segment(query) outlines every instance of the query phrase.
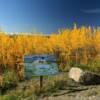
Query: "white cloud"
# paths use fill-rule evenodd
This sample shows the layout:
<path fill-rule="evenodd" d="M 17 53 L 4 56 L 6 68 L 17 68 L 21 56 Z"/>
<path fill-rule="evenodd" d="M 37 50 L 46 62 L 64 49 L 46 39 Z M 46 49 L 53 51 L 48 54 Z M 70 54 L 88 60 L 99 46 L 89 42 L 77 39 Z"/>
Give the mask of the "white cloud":
<path fill-rule="evenodd" d="M 92 14 L 100 14 L 100 8 L 96 9 L 92 9 L 82 10 L 82 12 Z"/>

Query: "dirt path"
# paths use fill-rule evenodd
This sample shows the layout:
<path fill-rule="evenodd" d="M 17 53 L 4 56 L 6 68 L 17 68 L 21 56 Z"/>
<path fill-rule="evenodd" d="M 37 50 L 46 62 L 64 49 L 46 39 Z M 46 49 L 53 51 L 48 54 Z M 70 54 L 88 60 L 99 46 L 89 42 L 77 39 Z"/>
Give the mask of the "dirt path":
<path fill-rule="evenodd" d="M 89 86 L 83 89 L 84 90 L 79 89 L 81 90 L 77 89 L 76 91 L 74 90 L 71 91 L 67 90 L 58 91 L 56 94 L 55 92 L 52 96 L 44 97 L 37 100 L 100 100 L 100 85 L 96 86 Z"/>
<path fill-rule="evenodd" d="M 100 100 L 100 97 L 95 96 L 91 96 L 87 97 L 75 95 L 77 96 L 74 97 L 66 95 L 62 95 L 64 96 L 51 97 L 53 96 L 42 99 L 39 100 Z"/>

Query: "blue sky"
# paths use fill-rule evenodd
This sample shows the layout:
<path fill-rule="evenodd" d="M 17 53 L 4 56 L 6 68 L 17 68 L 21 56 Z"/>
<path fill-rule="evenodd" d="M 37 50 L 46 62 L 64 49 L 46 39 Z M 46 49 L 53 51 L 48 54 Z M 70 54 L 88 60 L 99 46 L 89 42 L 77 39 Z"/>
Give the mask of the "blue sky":
<path fill-rule="evenodd" d="M 79 25 L 78 26 L 84 25 L 89 26 L 87 25 L 96 26 L 100 26 L 100 0 L 0 0 L 0 26 L 2 29 L 3 30 L 9 32 L 29 32 L 37 30 L 37 31 L 45 33 L 49 33 L 56 32 L 58 29 L 63 28 L 68 28 L 73 27 L 73 23 L 75 22 Z"/>

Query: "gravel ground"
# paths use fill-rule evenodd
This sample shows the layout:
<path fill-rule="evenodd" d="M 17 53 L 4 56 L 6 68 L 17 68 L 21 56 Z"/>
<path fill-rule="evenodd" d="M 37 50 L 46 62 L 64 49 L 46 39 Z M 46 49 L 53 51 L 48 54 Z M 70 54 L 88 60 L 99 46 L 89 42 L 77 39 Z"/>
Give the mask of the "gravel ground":
<path fill-rule="evenodd" d="M 49 96 L 40 97 L 38 100 L 100 100 L 100 85 L 90 85 L 86 86 L 78 84 L 75 83 L 75 85 L 73 81 L 72 82 L 68 80 L 68 86 L 63 90 L 59 90 L 55 93 L 53 93 Z M 66 76 L 66 75 L 67 74 L 63 75 L 64 74 L 60 75 L 61 77 L 64 76 L 63 77 Z"/>
<path fill-rule="evenodd" d="M 100 100 L 100 97 L 95 96 L 91 96 L 87 97 L 81 96 L 76 95 L 75 97 L 69 97 L 68 95 L 65 95 L 61 96 L 53 97 L 49 97 L 42 99 L 38 99 L 41 100 Z"/>
<path fill-rule="evenodd" d="M 46 97 L 40 98 L 37 100 L 100 100 L 100 85 L 96 86 L 88 86 L 84 87 L 88 89 L 85 90 L 85 89 L 81 91 L 74 91 L 72 92 L 67 90 L 63 90 L 62 92 L 54 94 L 54 95 Z"/>

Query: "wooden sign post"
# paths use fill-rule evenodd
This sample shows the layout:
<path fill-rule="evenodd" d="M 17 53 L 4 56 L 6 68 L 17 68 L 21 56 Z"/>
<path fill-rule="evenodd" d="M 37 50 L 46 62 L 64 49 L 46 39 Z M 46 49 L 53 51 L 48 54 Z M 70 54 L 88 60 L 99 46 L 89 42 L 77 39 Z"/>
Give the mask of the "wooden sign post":
<path fill-rule="evenodd" d="M 42 89 L 43 85 L 43 76 L 40 76 L 40 91 Z"/>

